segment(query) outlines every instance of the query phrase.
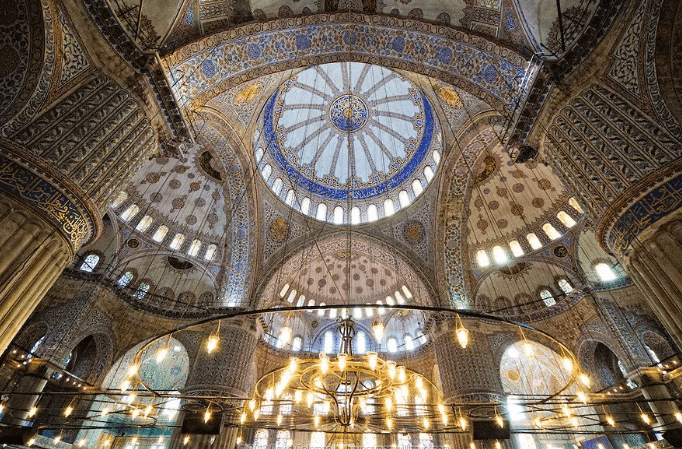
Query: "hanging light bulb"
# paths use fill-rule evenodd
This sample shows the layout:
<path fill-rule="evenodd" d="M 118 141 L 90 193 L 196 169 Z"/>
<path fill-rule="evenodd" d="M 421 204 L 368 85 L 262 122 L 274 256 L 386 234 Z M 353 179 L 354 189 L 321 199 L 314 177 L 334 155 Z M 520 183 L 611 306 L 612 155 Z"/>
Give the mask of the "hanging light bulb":
<path fill-rule="evenodd" d="M 458 342 L 462 349 L 466 349 L 466 348 L 468 344 L 469 335 L 469 331 L 465 328 L 464 327 L 460 327 L 455 331 Z"/>
<path fill-rule="evenodd" d="M 463 429 L 461 430 L 466 430 L 468 425 L 468 422 L 464 416 L 460 416 L 458 422 L 459 420 L 459 426 Z"/>
<path fill-rule="evenodd" d="M 130 387 L 130 380 L 127 379 L 123 381 L 121 385 L 120 390 L 123 392 L 127 391 Z"/>
<path fill-rule="evenodd" d="M 283 326 L 280 332 L 279 339 L 280 343 L 281 342 L 282 346 L 284 346 L 290 342 L 292 335 L 292 329 L 287 326 Z"/>
<path fill-rule="evenodd" d="M 441 414 L 444 415 L 446 414 L 446 409 L 444 405 L 445 404 L 439 403 L 438 405 L 438 409 Z"/>
<path fill-rule="evenodd" d="M 133 364 L 128 368 L 127 372 L 127 376 L 131 377 L 136 375 L 138 373 L 139 369 L 139 365 L 137 364 Z"/>
<path fill-rule="evenodd" d="M 143 414 L 145 418 L 149 416 L 151 413 L 153 409 L 152 405 L 150 404 L 145 407 L 144 412 Z"/>
<path fill-rule="evenodd" d="M 157 363 L 157 364 L 162 362 L 166 357 L 168 353 L 168 348 L 166 347 L 161 347 L 163 348 L 159 348 L 156 354 L 155 359 Z"/>
<path fill-rule="evenodd" d="M 64 415 L 65 417 L 69 417 L 72 413 L 73 412 L 73 408 L 71 404 L 69 404 L 66 408 L 64 412 Z"/>
<path fill-rule="evenodd" d="M 243 412 L 240 416 L 240 424 L 244 424 L 246 420 L 247 416 L 246 413 Z"/>
<path fill-rule="evenodd" d="M 274 398 L 274 389 L 273 387 L 269 387 L 266 391 L 264 397 L 267 401 L 272 401 Z"/>
<path fill-rule="evenodd" d="M 676 415 L 674 415 L 678 422 L 682 423 L 682 413 L 678 412 L 676 413 L 674 414 Z"/>
<path fill-rule="evenodd" d="M 310 408 L 312 406 L 314 399 L 314 395 L 312 392 L 308 392 L 306 396 L 307 406 Z"/>
<path fill-rule="evenodd" d="M 369 366 L 371 370 L 375 370 L 377 365 L 378 357 L 377 353 L 372 351 L 371 351 L 367 353 L 368 361 Z"/>
<path fill-rule="evenodd" d="M 163 436 L 159 436 L 159 438 L 157 440 L 157 444 L 162 444 L 164 440 L 164 437 Z"/>
<path fill-rule="evenodd" d="M 608 414 L 605 418 L 606 421 L 609 426 L 613 427 L 617 426 L 616 425 L 615 421 L 613 417 L 609 415 Z"/>
<path fill-rule="evenodd" d="M 291 375 L 295 374 L 297 370 L 298 364 L 299 359 L 296 357 L 291 357 L 289 363 L 288 370 Z"/>
<path fill-rule="evenodd" d="M 204 414 L 204 423 L 208 423 L 208 422 L 211 418 L 212 413 L 211 413 L 210 409 L 210 405 L 209 405 L 206 410 Z"/>
<path fill-rule="evenodd" d="M 578 377 L 578 379 L 584 386 L 589 387 L 591 382 L 589 377 L 584 373 L 581 373 Z"/>
<path fill-rule="evenodd" d="M 538 417 L 535 417 L 535 419 L 533 421 L 536 426 L 536 427 L 540 428 L 544 427 L 543 426 L 542 420 Z"/>
<path fill-rule="evenodd" d="M 258 410 L 255 410 L 254 415 L 254 421 L 258 421 L 260 414 L 260 409 L 256 409 Z"/>
<path fill-rule="evenodd" d="M 277 415 L 276 421 L 278 426 L 282 424 L 283 417 L 282 417 L 281 413 Z"/>
<path fill-rule="evenodd" d="M 33 437 L 29 439 L 27 443 L 27 446 L 30 447 L 36 442 L 36 438 L 34 437 Z"/>
<path fill-rule="evenodd" d="M 389 412 L 391 411 L 393 406 L 393 402 L 391 398 L 390 397 L 386 397 L 385 400 L 385 404 L 386 408 Z"/>
<path fill-rule="evenodd" d="M 28 417 L 32 417 L 36 415 L 38 408 L 36 406 L 32 406 L 29 411 L 28 416 Z"/>
<path fill-rule="evenodd" d="M 186 445 L 188 444 L 190 440 L 190 436 L 188 435 L 186 435 L 183 440 L 183 444 Z"/>
<path fill-rule="evenodd" d="M 296 404 L 300 403 L 302 399 L 302 390 L 295 390 L 294 395 L 294 400 Z"/>
<path fill-rule="evenodd" d="M 504 428 L 504 420 L 502 416 L 496 413 L 495 420 L 497 424 L 500 428 Z"/>
<path fill-rule="evenodd" d="M 572 372 L 573 368 L 573 362 L 569 357 L 565 357 L 562 359 L 562 363 L 564 367 L 567 371 Z"/>
<path fill-rule="evenodd" d="M 524 351 L 527 356 L 532 356 L 533 354 L 533 347 L 531 342 L 527 340 L 524 339 L 523 347 Z"/>
<path fill-rule="evenodd" d="M 495 444 L 495 449 L 502 449 L 502 446 L 500 442 L 498 441 L 496 441 Z"/>
<path fill-rule="evenodd" d="M 574 416 L 570 418 L 571 425 L 574 427 L 578 427 L 579 426 L 579 422 L 577 418 L 577 417 Z"/>
<path fill-rule="evenodd" d="M 651 419 L 646 413 L 642 412 L 640 416 L 643 422 L 650 426 L 651 423 Z"/>
<path fill-rule="evenodd" d="M 4 410 L 4 403 L 0 403 L 0 412 L 1 414 Z"/>
<path fill-rule="evenodd" d="M 218 346 L 219 342 L 219 336 L 215 334 L 213 334 L 208 337 L 206 345 L 207 351 L 209 354 L 216 350 Z"/>
<path fill-rule="evenodd" d="M 444 426 L 447 426 L 448 424 L 448 418 L 447 414 L 443 413 L 442 415 L 441 413 L 442 422 Z"/>
<path fill-rule="evenodd" d="M 85 438 L 81 438 L 78 442 L 78 444 L 77 442 L 78 447 L 83 447 L 85 445 L 86 441 L 86 439 Z"/>
<path fill-rule="evenodd" d="M 420 390 L 422 390 L 424 389 L 423 385 L 423 381 L 421 376 L 420 375 L 415 378 L 415 387 Z"/>
<path fill-rule="evenodd" d="M 60 434 L 53 439 L 54 443 L 59 443 L 61 441 L 62 435 Z"/>
<path fill-rule="evenodd" d="M 251 411 L 254 411 L 256 406 L 256 400 L 252 398 L 249 402 L 249 407 Z"/>
<path fill-rule="evenodd" d="M 322 374 L 326 374 L 329 368 L 329 357 L 324 353 L 320 353 L 320 369 L 322 373 Z"/>
<path fill-rule="evenodd" d="M 238 435 L 237 441 L 237 445 L 241 444 L 242 443 L 242 439 L 241 434 L 239 437 Z"/>
<path fill-rule="evenodd" d="M 343 371 L 345 370 L 346 364 L 347 354 L 342 353 L 337 355 L 338 365 L 340 370 Z"/>
<path fill-rule="evenodd" d="M 406 370 L 404 366 L 398 366 L 397 369 L 399 382 L 401 383 L 405 383 L 406 381 Z"/>
<path fill-rule="evenodd" d="M 582 391 L 578 391 L 576 394 L 576 396 L 583 404 L 587 404 L 588 402 L 588 398 L 586 394 Z"/>
<path fill-rule="evenodd" d="M 386 419 L 386 425 L 388 430 L 391 430 L 393 425 L 393 423 L 392 418 L 388 417 Z"/>
<path fill-rule="evenodd" d="M 320 418 L 319 416 L 315 416 L 314 419 L 314 423 L 315 427 L 318 427 L 320 423 Z"/>
<path fill-rule="evenodd" d="M 423 424 L 424 430 L 428 430 L 430 425 L 428 418 L 424 418 L 423 420 Z"/>
<path fill-rule="evenodd" d="M 377 342 L 381 342 L 383 338 L 384 332 L 384 324 L 380 321 L 375 321 L 372 326 L 374 335 Z"/>
<path fill-rule="evenodd" d="M 108 405 L 104 405 L 106 406 L 101 410 L 101 416 L 104 417 L 109 413 L 109 409 Z"/>
<path fill-rule="evenodd" d="M 393 361 L 387 361 L 385 364 L 387 368 L 387 373 L 391 380 L 395 379 L 396 369 L 396 363 Z"/>
<path fill-rule="evenodd" d="M 470 444 L 470 449 L 476 449 L 476 445 L 474 441 L 471 441 Z"/>

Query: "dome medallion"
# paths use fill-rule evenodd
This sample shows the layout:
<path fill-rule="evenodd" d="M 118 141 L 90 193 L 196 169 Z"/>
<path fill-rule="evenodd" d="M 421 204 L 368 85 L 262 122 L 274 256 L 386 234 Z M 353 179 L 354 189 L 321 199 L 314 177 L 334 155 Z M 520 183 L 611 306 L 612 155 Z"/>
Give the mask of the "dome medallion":
<path fill-rule="evenodd" d="M 428 173 L 432 174 L 437 169 L 432 152 L 440 150 L 440 130 L 431 106 L 424 94 L 409 81 L 394 71 L 383 67 L 354 62 L 326 64 L 305 69 L 281 85 L 267 102 L 262 113 L 262 132 L 256 132 L 254 148 L 261 173 L 274 192 L 290 205 L 321 220 L 333 221 L 338 224 L 350 221 L 354 224 L 373 220 L 366 211 L 372 203 L 377 211 L 377 219 L 405 206 L 405 196 L 411 201 L 423 190 L 411 188 L 416 179 L 424 188 L 430 179 L 425 179 L 424 169 L 429 166 Z M 390 211 L 383 206 L 387 198 L 396 203 Z M 350 218 L 348 199 L 355 210 L 355 218 Z M 321 214 L 318 210 L 321 204 L 325 208 Z M 403 198 L 397 201 L 402 188 Z"/>

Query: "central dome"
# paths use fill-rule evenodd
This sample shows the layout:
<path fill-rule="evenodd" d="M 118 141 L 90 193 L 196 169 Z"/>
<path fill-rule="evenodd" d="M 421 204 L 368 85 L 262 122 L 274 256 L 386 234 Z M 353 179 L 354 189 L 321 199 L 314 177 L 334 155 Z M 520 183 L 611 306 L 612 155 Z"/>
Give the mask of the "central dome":
<path fill-rule="evenodd" d="M 296 209 L 319 219 L 341 224 L 349 220 L 353 223 L 372 221 L 404 207 L 420 194 L 434 173 L 440 148 L 440 134 L 431 105 L 421 91 L 397 73 L 383 67 L 359 63 L 333 63 L 308 68 L 286 81 L 267 102 L 262 113 L 262 133 L 256 132 L 255 153 L 262 175 L 275 193 Z M 403 197 L 398 198 L 402 187 Z M 374 203 L 374 210 L 368 207 Z"/>

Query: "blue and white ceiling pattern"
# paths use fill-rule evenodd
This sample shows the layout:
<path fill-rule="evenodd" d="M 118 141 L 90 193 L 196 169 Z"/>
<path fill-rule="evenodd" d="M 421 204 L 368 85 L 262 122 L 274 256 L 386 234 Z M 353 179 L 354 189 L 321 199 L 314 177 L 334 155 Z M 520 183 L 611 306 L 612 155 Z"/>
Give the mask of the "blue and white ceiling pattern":
<path fill-rule="evenodd" d="M 351 222 L 355 224 L 374 220 L 389 215 L 413 201 L 433 177 L 441 151 L 440 127 L 431 105 L 425 95 L 410 82 L 392 70 L 379 66 L 353 62 L 319 65 L 304 70 L 283 84 L 267 102 L 261 116 L 262 132 L 255 132 L 254 149 L 261 173 L 268 184 L 279 197 L 301 212 L 338 224 Z M 376 214 L 367 211 L 370 204 L 375 206 Z M 385 203 L 391 199 L 392 206 Z"/>

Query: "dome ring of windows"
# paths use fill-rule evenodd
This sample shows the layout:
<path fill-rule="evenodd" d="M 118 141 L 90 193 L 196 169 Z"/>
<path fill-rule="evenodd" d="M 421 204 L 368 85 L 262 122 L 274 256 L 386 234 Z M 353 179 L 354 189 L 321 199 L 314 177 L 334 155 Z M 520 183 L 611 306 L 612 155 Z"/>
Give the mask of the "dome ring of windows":
<path fill-rule="evenodd" d="M 406 207 L 418 197 L 433 178 L 440 161 L 442 140 L 440 126 L 432 106 L 425 94 L 397 73 L 383 67 L 360 63 L 331 63 L 306 69 L 280 86 L 265 104 L 259 123 L 263 129 L 254 134 L 254 155 L 263 179 L 273 193 L 292 207 L 305 215 L 336 224 L 361 224 L 387 217 Z"/>

